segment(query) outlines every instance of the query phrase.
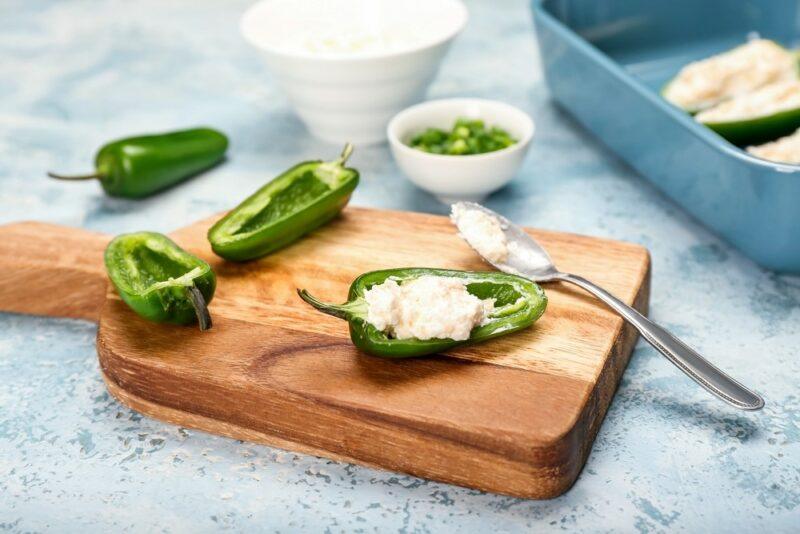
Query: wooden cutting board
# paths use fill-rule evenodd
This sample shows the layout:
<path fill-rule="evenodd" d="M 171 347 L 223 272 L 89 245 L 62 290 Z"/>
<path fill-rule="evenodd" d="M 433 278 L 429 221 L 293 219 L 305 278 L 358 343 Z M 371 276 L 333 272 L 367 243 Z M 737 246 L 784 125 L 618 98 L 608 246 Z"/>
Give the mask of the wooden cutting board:
<path fill-rule="evenodd" d="M 21 223 L 0 227 L 0 310 L 98 320 L 97 348 L 103 376 L 111 393 L 127 406 L 157 419 L 230 437 L 411 474 L 488 491 L 530 498 L 553 498 L 570 487 L 580 471 L 635 343 L 636 333 L 617 316 L 582 291 L 555 283 L 544 286 L 550 301 L 545 314 L 531 329 L 440 356 L 406 360 L 386 360 L 361 354 L 350 344 L 346 323 L 313 310 L 296 296 L 296 288 L 305 288 L 323 300 L 344 302 L 350 282 L 362 272 L 383 268 L 421 266 L 477 270 L 488 269 L 458 237 L 446 217 L 349 207 L 337 220 L 285 250 L 258 261 L 234 264 L 213 256 L 205 237 L 211 218 L 171 234 L 179 244 L 210 262 L 218 276 L 218 291 L 210 307 L 215 327 L 204 334 L 196 328 L 152 324 L 134 315 L 107 284 L 101 255 L 110 236 L 40 223 Z M 645 313 L 649 294 L 649 254 L 641 246 L 562 233 L 531 231 L 562 269 L 593 280 Z"/>

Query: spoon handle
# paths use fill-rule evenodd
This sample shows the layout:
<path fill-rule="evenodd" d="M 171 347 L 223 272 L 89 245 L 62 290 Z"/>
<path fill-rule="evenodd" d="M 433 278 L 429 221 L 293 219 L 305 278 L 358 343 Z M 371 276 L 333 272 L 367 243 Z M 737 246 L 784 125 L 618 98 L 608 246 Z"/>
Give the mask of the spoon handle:
<path fill-rule="evenodd" d="M 652 321 L 605 290 L 582 277 L 570 274 L 560 274 L 556 279 L 577 285 L 601 300 L 618 313 L 638 330 L 642 337 L 687 375 L 708 391 L 727 403 L 743 410 L 760 410 L 764 405 L 764 399 L 738 382 L 713 365 L 699 354 L 665 329 Z"/>

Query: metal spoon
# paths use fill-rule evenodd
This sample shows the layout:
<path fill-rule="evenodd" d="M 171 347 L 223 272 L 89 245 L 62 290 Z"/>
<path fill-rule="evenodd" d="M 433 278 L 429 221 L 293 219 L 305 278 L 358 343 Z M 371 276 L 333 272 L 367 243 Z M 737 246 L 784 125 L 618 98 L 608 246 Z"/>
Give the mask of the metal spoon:
<path fill-rule="evenodd" d="M 483 259 L 501 271 L 523 276 L 537 282 L 567 282 L 577 285 L 601 300 L 635 327 L 648 342 L 687 375 L 708 391 L 722 400 L 742 410 L 760 410 L 764 405 L 763 398 L 727 375 L 669 332 L 611 294 L 588 280 L 579 276 L 558 271 L 546 251 L 533 239 L 519 227 L 500 215 L 478 204 L 470 202 L 460 202 L 452 206 L 452 210 L 479 210 L 499 221 L 508 242 L 509 255 L 505 262 L 493 262 L 486 258 L 476 249 Z M 462 237 L 469 243 L 462 230 Z"/>

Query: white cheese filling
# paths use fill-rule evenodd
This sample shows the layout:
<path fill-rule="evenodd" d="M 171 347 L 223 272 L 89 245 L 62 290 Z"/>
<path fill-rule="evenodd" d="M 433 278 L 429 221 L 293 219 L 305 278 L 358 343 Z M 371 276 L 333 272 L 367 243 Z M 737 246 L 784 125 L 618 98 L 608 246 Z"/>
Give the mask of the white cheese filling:
<path fill-rule="evenodd" d="M 399 284 L 396 280 L 390 279 L 365 291 L 364 295 L 368 308 L 367 321 L 381 331 L 397 339 L 406 339 L 415 338 L 420 340 L 439 339 L 468 340 L 473 328 L 486 322 L 494 309 L 494 299 L 481 300 L 467 291 L 465 281 L 458 278 L 427 275 Z"/>
<path fill-rule="evenodd" d="M 494 217 L 478 209 L 470 209 L 457 204 L 452 207 L 451 219 L 457 226 L 462 237 L 485 258 L 493 263 L 504 263 L 508 258 L 509 253 L 507 240 L 500 222 Z"/>
<path fill-rule="evenodd" d="M 782 112 L 800 108 L 800 81 L 786 81 L 764 87 L 752 93 L 735 98 L 696 115 L 696 121 L 703 123 L 720 123 L 747 120 L 770 116 Z"/>
<path fill-rule="evenodd" d="M 675 105 L 690 111 L 698 111 L 715 105 L 720 102 L 745 94 L 769 84 L 798 78 L 797 60 L 792 53 L 770 40 L 758 39 L 724 53 L 686 65 L 664 90 L 663 96 Z"/>
<path fill-rule="evenodd" d="M 347 29 L 335 28 L 328 31 L 315 31 L 300 32 L 283 42 L 282 46 L 285 50 L 322 56 L 343 56 L 367 53 L 387 53 L 400 51 L 416 45 L 417 40 L 413 32 L 390 30 L 367 30 L 359 28 L 353 28 Z"/>
<path fill-rule="evenodd" d="M 800 128 L 793 134 L 765 144 L 747 147 L 747 151 L 754 156 L 770 161 L 794 164 L 800 164 Z"/>

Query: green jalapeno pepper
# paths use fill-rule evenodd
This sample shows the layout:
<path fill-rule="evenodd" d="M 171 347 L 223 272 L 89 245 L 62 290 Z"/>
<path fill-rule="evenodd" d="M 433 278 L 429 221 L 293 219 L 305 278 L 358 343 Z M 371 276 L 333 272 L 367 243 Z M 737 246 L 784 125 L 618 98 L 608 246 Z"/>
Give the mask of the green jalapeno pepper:
<path fill-rule="evenodd" d="M 723 120 L 708 120 L 703 112 L 696 116 L 696 120 L 716 132 L 730 142 L 737 145 L 746 145 L 759 144 L 774 140 L 792 133 L 800 127 L 800 106 L 771 112 L 755 114 Z M 793 86 L 793 90 L 800 90 L 800 81 Z"/>
<path fill-rule="evenodd" d="M 244 261 L 260 257 L 278 250 L 333 219 L 347 203 L 359 180 L 359 171 L 344 166 L 352 151 L 352 145 L 347 144 L 339 158 L 331 162 L 311 161 L 298 164 L 272 180 L 249 197 L 211 227 L 208 233 L 208 239 L 214 252 L 225 259 L 236 261 Z"/>
<path fill-rule="evenodd" d="M 66 180 L 81 180 L 98 179 L 108 195 L 129 198 L 142 198 L 174 185 L 220 162 L 223 158 L 228 145 L 228 138 L 219 131 L 208 128 L 196 128 L 186 130 L 154 135 L 137 136 L 114 141 L 101 147 L 95 158 L 96 173 L 76 176 L 66 176 L 54 173 L 48 173 L 50 177 Z"/>
<path fill-rule="evenodd" d="M 428 128 L 413 137 L 408 146 L 429 153 L 445 155 L 471 155 L 488 153 L 506 148 L 518 142 L 507 131 L 495 126 L 490 128 L 485 125 L 484 121 L 465 118 L 458 118 L 450 132 L 437 128 Z"/>
<path fill-rule="evenodd" d="M 340 305 L 327 304 L 310 295 L 307 291 L 298 289 L 299 297 L 322 312 L 348 321 L 351 339 L 355 346 L 364 352 L 372 355 L 391 358 L 415 357 L 439 353 L 458 346 L 480 342 L 523 329 L 535 322 L 545 311 L 547 299 L 543 291 L 536 283 L 519 276 L 498 272 L 473 272 L 441 269 L 419 268 L 404 268 L 368 272 L 356 278 L 350 286 L 348 301 Z M 367 321 L 368 307 L 364 294 L 370 288 L 392 279 L 400 284 L 425 275 L 460 278 L 466 282 L 466 291 L 480 299 L 495 298 L 495 308 L 484 323 L 472 329 L 468 340 L 438 339 L 421 340 L 392 338 Z"/>
<path fill-rule="evenodd" d="M 121 297 L 137 314 L 151 321 L 176 324 L 188 324 L 197 319 L 201 330 L 211 328 L 211 320 L 207 307 L 214 294 L 217 278 L 208 263 L 185 251 L 163 234 L 148 232 L 121 234 L 110 242 L 105 252 L 105 264 L 110 279 Z"/>

